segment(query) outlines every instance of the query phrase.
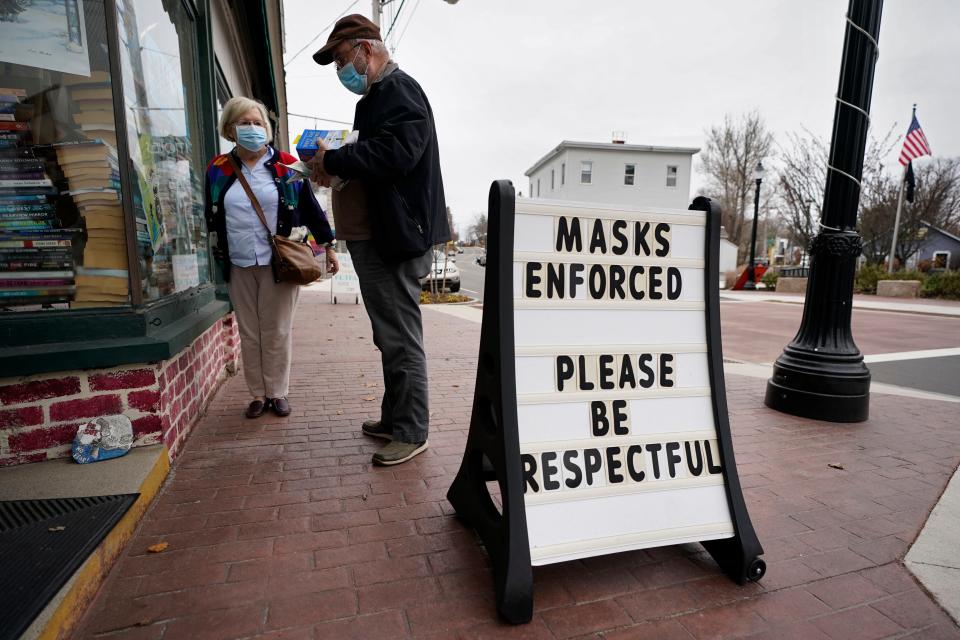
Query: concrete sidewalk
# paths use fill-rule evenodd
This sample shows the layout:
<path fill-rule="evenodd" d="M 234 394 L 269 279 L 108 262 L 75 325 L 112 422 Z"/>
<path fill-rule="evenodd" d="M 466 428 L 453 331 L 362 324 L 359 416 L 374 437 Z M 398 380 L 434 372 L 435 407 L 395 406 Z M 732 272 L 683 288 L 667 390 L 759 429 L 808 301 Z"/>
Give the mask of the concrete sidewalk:
<path fill-rule="evenodd" d="M 230 379 L 197 426 L 160 495 L 88 613 L 78 637 L 119 639 L 236 638 L 724 638 L 741 637 L 854 639 L 887 637 L 960 638 L 960 631 L 905 569 L 901 561 L 960 461 L 955 404 L 894 396 L 874 396 L 870 421 L 852 426 L 812 422 L 763 408 L 764 380 L 740 376 L 728 377 L 728 394 L 738 467 L 750 513 L 766 552 L 768 574 L 761 583 L 739 587 L 725 579 L 699 545 L 659 548 L 536 568 L 534 620 L 524 627 L 507 627 L 496 620 L 488 561 L 474 534 L 458 522 L 444 496 L 459 463 L 468 427 L 480 324 L 431 309 L 424 312 L 431 380 L 431 449 L 407 465 L 373 468 L 369 456 L 382 444 L 359 435 L 360 421 L 377 415 L 381 391 L 379 360 L 362 307 L 325 304 L 327 298 L 307 290 L 297 312 L 291 417 L 246 421 L 240 416 L 248 398 L 241 377 Z M 148 545 L 169 542 L 167 551 L 150 555 Z"/>

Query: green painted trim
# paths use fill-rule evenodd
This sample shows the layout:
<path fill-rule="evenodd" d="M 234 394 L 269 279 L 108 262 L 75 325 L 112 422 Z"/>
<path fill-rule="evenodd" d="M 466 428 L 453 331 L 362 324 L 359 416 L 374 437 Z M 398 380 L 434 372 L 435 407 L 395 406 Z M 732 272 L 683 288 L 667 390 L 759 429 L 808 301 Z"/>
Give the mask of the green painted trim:
<path fill-rule="evenodd" d="M 47 343 L 0 349 L 0 370 L 6 375 L 16 376 L 81 369 L 107 368 L 128 364 L 156 362 L 169 359 L 185 348 L 231 310 L 229 303 L 214 299 L 191 313 L 148 335 L 134 337 Z"/>
<path fill-rule="evenodd" d="M 279 100 L 277 96 L 277 85 L 274 71 L 272 53 L 267 5 L 268 0 L 261 0 L 260 5 L 263 27 L 263 38 L 266 54 L 267 66 L 269 73 L 269 79 L 274 109 L 279 119 Z"/>

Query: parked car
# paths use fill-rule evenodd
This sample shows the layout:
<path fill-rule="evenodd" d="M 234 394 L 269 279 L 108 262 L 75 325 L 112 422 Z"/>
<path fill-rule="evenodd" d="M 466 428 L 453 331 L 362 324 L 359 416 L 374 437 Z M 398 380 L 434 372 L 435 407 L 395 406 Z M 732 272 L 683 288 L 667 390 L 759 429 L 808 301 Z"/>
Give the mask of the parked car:
<path fill-rule="evenodd" d="M 436 281 L 438 289 L 448 288 L 450 292 L 459 292 L 461 285 L 461 279 L 459 270 L 455 262 L 448 257 L 441 251 L 434 251 L 433 269 L 425 277 L 420 280 L 423 289 L 430 289 L 432 282 Z"/>
<path fill-rule="evenodd" d="M 483 253 L 476 257 L 475 262 L 480 266 L 485 267 L 486 265 L 486 252 Z"/>

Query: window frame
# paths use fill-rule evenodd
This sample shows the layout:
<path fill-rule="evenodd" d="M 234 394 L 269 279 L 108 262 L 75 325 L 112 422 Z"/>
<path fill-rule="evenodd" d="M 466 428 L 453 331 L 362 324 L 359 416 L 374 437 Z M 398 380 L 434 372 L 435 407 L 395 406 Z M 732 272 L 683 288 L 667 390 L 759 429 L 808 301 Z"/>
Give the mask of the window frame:
<path fill-rule="evenodd" d="M 942 268 L 936 266 L 937 256 L 940 255 L 945 255 L 944 265 L 943 269 L 949 269 L 951 257 L 951 250 L 936 250 L 932 252 L 931 260 L 931 264 L 933 268 Z"/>
<path fill-rule="evenodd" d="M 591 160 L 580 160 L 580 185 L 592 185 L 593 166 L 594 162 Z M 587 181 L 584 181 L 585 174 L 588 178 Z M 585 171 L 585 166 L 589 166 L 589 168 Z"/>
<path fill-rule="evenodd" d="M 678 188 L 679 180 L 679 165 L 666 165 L 666 176 L 665 187 L 671 189 Z M 674 184 L 670 185 L 670 181 L 672 177 Z M 671 169 L 673 169 L 673 173 L 671 175 Z"/>
<path fill-rule="evenodd" d="M 550 174 L 550 187 L 551 191 L 555 190 L 555 169 L 551 167 Z"/>
<path fill-rule="evenodd" d="M 637 171 L 636 173 L 637 163 L 624 163 L 624 179 L 623 186 L 636 186 L 636 181 Z"/>
<path fill-rule="evenodd" d="M 562 161 L 561 165 L 560 182 L 561 187 L 565 185 L 565 169 L 566 163 Z"/>

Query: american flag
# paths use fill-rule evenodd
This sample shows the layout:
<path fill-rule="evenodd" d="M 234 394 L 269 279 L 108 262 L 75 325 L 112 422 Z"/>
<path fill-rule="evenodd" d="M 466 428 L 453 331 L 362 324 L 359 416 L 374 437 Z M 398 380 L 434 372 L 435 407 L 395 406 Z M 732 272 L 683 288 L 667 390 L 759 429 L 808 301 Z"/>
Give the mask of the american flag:
<path fill-rule="evenodd" d="M 911 123 L 907 133 L 899 159 L 900 164 L 905 166 L 914 159 L 926 155 L 932 155 L 929 145 L 921 127 L 915 115 L 913 115 Z"/>

